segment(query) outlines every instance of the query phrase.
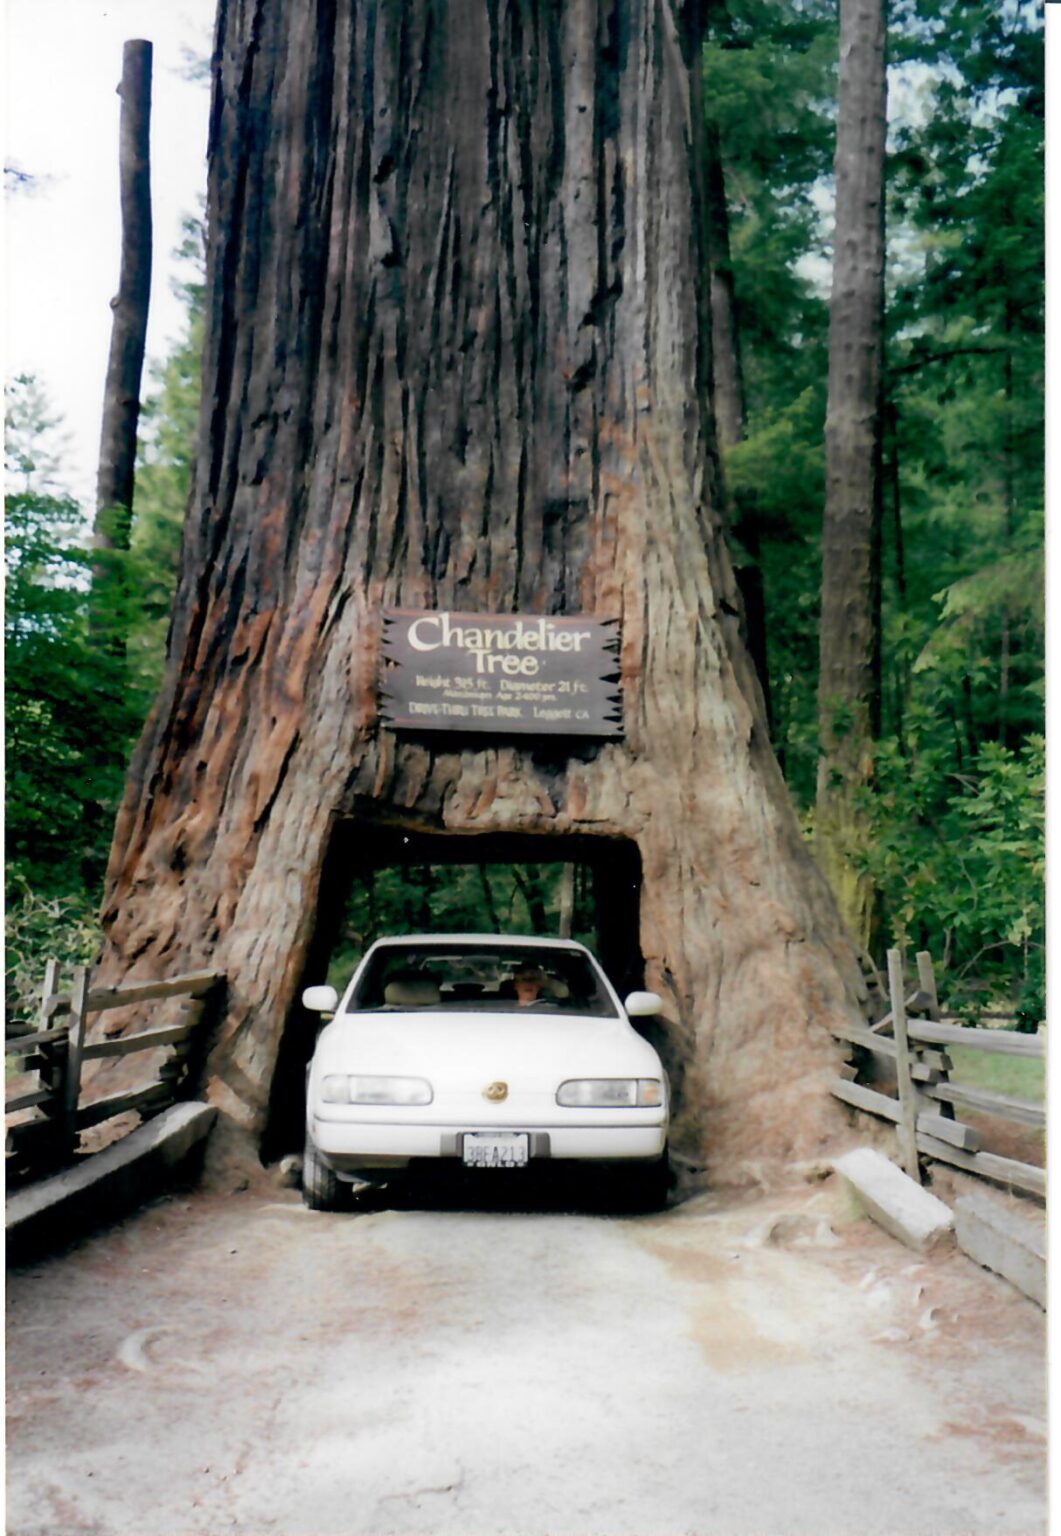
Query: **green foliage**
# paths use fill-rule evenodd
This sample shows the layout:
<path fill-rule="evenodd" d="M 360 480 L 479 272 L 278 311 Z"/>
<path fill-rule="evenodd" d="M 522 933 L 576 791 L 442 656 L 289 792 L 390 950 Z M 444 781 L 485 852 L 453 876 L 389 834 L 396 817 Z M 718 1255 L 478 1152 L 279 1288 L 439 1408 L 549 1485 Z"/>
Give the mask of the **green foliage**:
<path fill-rule="evenodd" d="M 738 276 L 736 302 L 752 414 L 763 404 L 778 410 L 799 394 L 824 382 L 826 306 L 807 265 L 825 254 L 816 199 L 821 180 L 829 174 L 832 158 L 837 37 L 835 4 L 812 0 L 793 6 L 789 0 L 715 0 L 704 59 L 704 110 L 718 124 L 724 161 L 733 260 Z"/>
<path fill-rule="evenodd" d="M 152 390 L 142 407 L 140 421 L 140 449 L 136 473 L 130 559 L 137 592 L 137 612 L 129 637 L 129 658 L 144 688 L 153 693 L 159 686 L 178 564 L 184 517 L 192 483 L 200 391 L 200 361 L 203 335 L 202 228 L 200 220 L 186 219 L 183 242 L 178 251 L 186 275 L 175 285 L 186 306 L 185 331 L 164 363 L 152 369 Z"/>
<path fill-rule="evenodd" d="M 6 501 L 6 589 L 5 622 L 7 763 L 6 822 L 8 860 L 40 893 L 64 893 L 98 886 L 106 862 L 112 815 L 118 799 L 127 749 L 142 717 L 145 700 L 128 686 L 123 663 L 109 643 L 110 632 L 90 633 L 87 531 L 76 502 L 55 486 L 54 426 L 31 379 L 18 379 L 9 393 L 7 473 L 22 484 Z M 111 619 L 121 624 L 120 603 L 115 603 Z"/>
<path fill-rule="evenodd" d="M 350 894 L 339 939 L 330 961 L 328 978 L 338 989 L 345 985 L 358 961 L 375 938 L 413 932 L 527 934 L 556 937 L 559 933 L 563 866 L 556 864 L 471 864 L 388 867 L 356 880 Z M 589 872 L 581 865 L 575 869 L 572 938 L 592 945 L 596 940 Z"/>
<path fill-rule="evenodd" d="M 890 920 L 900 928 L 916 918 L 947 957 L 950 985 L 958 991 L 979 977 L 1015 1004 L 1019 1027 L 1033 1028 L 1044 1015 L 1042 747 L 1045 642 L 1042 461 L 1043 357 L 1042 43 L 1039 19 L 1027 7 L 960 7 L 939 5 L 943 29 L 919 47 L 939 73 L 928 112 L 899 129 L 892 169 L 892 213 L 903 220 L 905 249 L 897 270 L 891 307 L 892 441 L 906 544 L 905 591 L 889 588 L 885 622 L 890 740 L 881 744 L 877 861 L 893 864 L 884 887 Z M 914 860 L 900 879 L 894 869 L 904 836 Z"/>
<path fill-rule="evenodd" d="M 1041 20 L 1035 9 L 1010 3 L 967 6 L 938 0 L 923 8 L 935 25 L 907 33 L 908 48 L 934 71 L 927 109 L 899 126 L 893 140 L 890 215 L 902 230 L 890 308 L 892 451 L 909 549 L 920 557 L 906 560 L 906 610 L 922 617 L 922 647 L 908 682 L 925 688 L 952 725 L 961 767 L 985 740 L 998 739 L 1013 747 L 1042 726 L 1043 601 L 1043 59 Z"/>
<path fill-rule="evenodd" d="M 1043 60 L 1041 11 L 1013 0 L 970 5 L 958 0 L 896 0 L 890 9 L 891 88 L 900 112 L 890 125 L 888 181 L 888 347 L 883 544 L 882 734 L 864 844 L 852 851 L 881 886 L 881 936 L 906 936 L 947 961 L 944 989 L 985 979 L 1030 1021 L 1042 1013 L 1041 749 L 1044 685 L 1043 546 Z M 817 670 L 826 360 L 827 231 L 818 214 L 829 202 L 836 47 L 834 8 L 715 1 L 705 68 L 705 109 L 719 124 L 733 231 L 732 248 L 748 403 L 748 440 L 726 453 L 725 474 L 739 506 L 754 498 L 765 596 L 775 745 L 790 788 L 809 825 L 818 757 Z"/>
<path fill-rule="evenodd" d="M 202 320 L 200 225 L 188 220 L 182 252 L 191 275 L 179 285 L 189 313 L 185 335 L 154 377 L 154 391 L 144 408 L 130 549 L 91 553 L 88 520 L 60 483 L 65 447 L 59 427 L 34 379 L 20 376 L 8 389 L 5 456 L 11 490 L 6 503 L 6 604 L 5 613 L 7 768 L 6 810 L 9 902 L 21 912 L 31 899 L 92 906 L 98 899 L 128 756 L 159 683 L 195 441 Z M 90 574 L 93 567 L 106 569 L 107 603 L 90 605 Z"/>
<path fill-rule="evenodd" d="M 946 976 L 946 998 L 953 1006 L 976 995 L 968 985 L 991 984 L 986 998 L 1014 998 L 1021 1021 L 1034 1027 L 1044 1015 L 1044 818 L 1045 740 L 1032 734 L 1017 752 L 998 742 L 985 742 L 966 773 L 950 772 L 950 752 L 936 740 L 935 721 L 928 715 L 922 741 L 919 721 L 912 722 L 905 752 L 893 738 L 878 744 L 876 791 L 867 797 L 865 842 L 850 851 L 873 878 L 883 897 L 895 942 L 932 950 Z"/>
<path fill-rule="evenodd" d="M 824 490 L 824 431 L 827 366 L 827 241 L 819 207 L 832 170 L 838 25 L 835 4 L 811 0 L 795 6 L 787 0 L 716 0 L 709 12 L 711 23 L 704 68 L 705 111 L 718 124 L 726 185 L 739 331 L 747 400 L 747 439 L 726 452 L 724 470 L 735 503 L 755 518 L 767 614 L 767 642 L 775 747 L 789 782 L 801 803 L 813 798 L 817 753 L 814 693 L 817 668 L 818 546 Z"/>
<path fill-rule="evenodd" d="M 45 957 L 57 959 L 62 973 L 68 976 L 71 966 L 93 963 L 101 946 L 101 934 L 93 903 L 83 891 L 60 896 L 42 896 L 32 889 L 22 877 L 15 876 L 9 882 L 5 953 L 5 1005 L 9 1023 L 29 1024 L 35 1021 L 40 1002 Z"/>

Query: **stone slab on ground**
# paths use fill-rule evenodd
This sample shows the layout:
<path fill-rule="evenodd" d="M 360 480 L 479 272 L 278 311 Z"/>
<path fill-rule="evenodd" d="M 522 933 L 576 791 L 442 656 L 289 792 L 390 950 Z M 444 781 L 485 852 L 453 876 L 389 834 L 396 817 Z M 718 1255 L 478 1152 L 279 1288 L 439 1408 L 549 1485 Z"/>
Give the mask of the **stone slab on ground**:
<path fill-rule="evenodd" d="M 926 1253 L 946 1239 L 953 1231 L 954 1215 L 948 1206 L 925 1190 L 881 1153 L 863 1146 L 836 1159 L 832 1165 L 869 1215 L 890 1234 L 917 1252 Z"/>
<path fill-rule="evenodd" d="M 1043 1213 L 1025 1214 L 1005 1203 L 986 1194 L 975 1192 L 959 1198 L 955 1204 L 955 1232 L 959 1247 L 980 1265 L 1002 1276 L 1042 1308 L 1046 1310 L 1046 1243 Z"/>
<path fill-rule="evenodd" d="M 215 1121 L 217 1110 L 198 1102 L 183 1102 L 168 1109 L 112 1145 L 65 1170 L 15 1193 L 6 1202 L 7 1261 L 19 1262 L 86 1233 L 101 1224 L 126 1215 L 161 1189 L 169 1176 L 201 1146 Z"/>

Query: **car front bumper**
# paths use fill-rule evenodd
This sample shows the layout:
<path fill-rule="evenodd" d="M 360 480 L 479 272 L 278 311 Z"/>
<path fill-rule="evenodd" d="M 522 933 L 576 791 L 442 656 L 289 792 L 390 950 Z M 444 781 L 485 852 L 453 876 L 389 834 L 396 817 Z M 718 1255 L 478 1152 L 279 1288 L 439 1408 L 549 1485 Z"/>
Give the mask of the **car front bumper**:
<path fill-rule="evenodd" d="M 552 1126 L 481 1124 L 477 1125 L 389 1124 L 327 1120 L 313 1116 L 309 1132 L 320 1155 L 341 1175 L 401 1168 L 418 1159 L 461 1159 L 464 1133 L 505 1129 L 528 1132 L 531 1164 L 549 1159 L 594 1162 L 655 1162 L 662 1156 L 666 1145 L 667 1124 L 665 1120 L 650 1124 L 624 1124 Z"/>

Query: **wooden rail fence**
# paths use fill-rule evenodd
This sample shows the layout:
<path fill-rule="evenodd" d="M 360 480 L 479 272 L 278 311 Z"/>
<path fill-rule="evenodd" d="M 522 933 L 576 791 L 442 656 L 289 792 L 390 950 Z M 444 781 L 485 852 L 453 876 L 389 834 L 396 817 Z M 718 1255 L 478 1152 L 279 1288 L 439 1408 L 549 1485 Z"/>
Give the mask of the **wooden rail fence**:
<path fill-rule="evenodd" d="M 920 1157 L 935 1160 L 1045 1199 L 1045 1173 L 1043 1168 L 984 1150 L 980 1131 L 954 1117 L 956 1106 L 1044 1130 L 1045 1105 L 951 1081 L 953 1062 L 945 1047 L 960 1046 L 1025 1058 L 1041 1058 L 1045 1055 L 1043 1038 L 1009 1031 L 967 1027 L 942 1021 L 931 955 L 926 952 L 917 953 L 918 986 L 907 995 L 900 950 L 888 950 L 889 1013 L 872 1025 L 834 1025 L 832 1034 L 873 1057 L 886 1059 L 896 1072 L 896 1097 L 858 1081 L 860 1066 L 849 1064 L 831 1084 L 833 1095 L 853 1107 L 884 1118 L 896 1124 L 901 1162 L 909 1175 L 920 1182 Z"/>
<path fill-rule="evenodd" d="M 32 1117 L 8 1125 L 6 1139 L 9 1171 L 17 1176 L 67 1160 L 76 1152 L 80 1132 L 134 1109 L 145 1119 L 195 1091 L 196 1046 L 202 1035 L 199 1025 L 224 975 L 208 970 L 156 982 L 134 982 L 112 987 L 92 989 L 87 967 L 75 967 L 70 991 L 59 991 L 59 965 L 52 959 L 47 964 L 37 1027 L 28 1033 L 10 1035 L 5 1041 L 5 1058 L 21 1061 L 21 1074 L 36 1074 L 36 1085 L 5 1099 L 6 1116 L 32 1110 Z M 163 1048 L 168 1050 L 155 1082 L 133 1090 L 82 1104 L 82 1070 L 85 1062 Z M 135 1004 L 186 997 L 178 1023 L 110 1039 L 88 1040 L 88 1021 L 91 1015 Z"/>

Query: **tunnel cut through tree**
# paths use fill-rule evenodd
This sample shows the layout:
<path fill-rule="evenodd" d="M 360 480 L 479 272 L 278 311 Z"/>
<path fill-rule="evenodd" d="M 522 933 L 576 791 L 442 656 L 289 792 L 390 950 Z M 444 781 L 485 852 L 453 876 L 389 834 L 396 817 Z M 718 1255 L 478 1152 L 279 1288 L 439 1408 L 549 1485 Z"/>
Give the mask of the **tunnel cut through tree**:
<path fill-rule="evenodd" d="M 568 936 L 591 947 L 622 998 L 644 985 L 644 961 L 640 951 L 641 866 L 636 843 L 607 836 L 419 833 L 375 822 L 350 819 L 337 823 L 321 877 L 314 932 L 306 953 L 305 984 L 329 980 L 341 994 L 368 945 L 379 936 L 421 932 L 533 934 L 548 937 Z M 321 1021 L 295 999 L 280 1043 L 263 1146 L 268 1162 L 304 1145 L 304 1075 Z M 674 1091 L 681 1093 L 683 1062 L 672 1053 L 662 1022 L 638 1019 L 635 1028 L 661 1052 Z M 572 932 L 562 934 L 563 871 L 573 874 Z"/>
<path fill-rule="evenodd" d="M 339 823 L 352 839 L 380 824 L 418 834 L 629 839 L 641 862 L 640 943 L 648 984 L 663 995 L 670 1048 L 685 1067 L 677 1143 L 724 1165 L 816 1146 L 837 1124 L 824 1085 L 834 1063 L 828 1021 L 856 1011 L 861 977 L 826 887 L 809 860 L 766 735 L 760 691 L 740 636 L 739 597 L 723 542 L 713 426 L 704 227 L 700 6 L 669 0 L 406 0 L 220 0 L 210 139 L 205 349 L 199 447 L 163 688 L 133 762 L 115 833 L 104 908 L 107 974 L 165 973 L 208 961 L 228 973 L 228 1008 L 210 1059 L 208 1091 L 227 1127 L 261 1138 L 284 1027 L 307 967 L 326 862 Z M 420 738 L 380 727 L 375 690 L 383 608 L 589 616 L 620 621 L 623 740 Z"/>

